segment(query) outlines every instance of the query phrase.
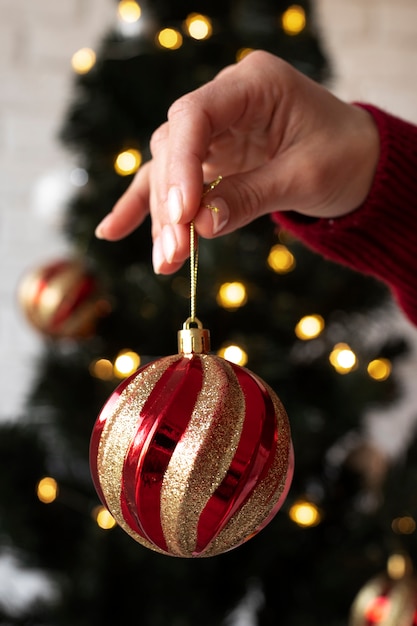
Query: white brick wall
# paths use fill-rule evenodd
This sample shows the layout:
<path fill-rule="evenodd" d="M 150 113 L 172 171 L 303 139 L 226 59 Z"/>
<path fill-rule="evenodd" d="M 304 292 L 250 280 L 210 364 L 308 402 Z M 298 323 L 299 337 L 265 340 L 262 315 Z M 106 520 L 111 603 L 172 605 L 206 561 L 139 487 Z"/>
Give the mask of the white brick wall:
<path fill-rule="evenodd" d="M 55 219 L 65 199 L 56 194 L 43 199 L 42 206 L 35 202 L 34 190 L 44 175 L 68 173 L 71 167 L 70 157 L 57 142 L 56 135 L 63 118 L 71 91 L 72 72 L 70 62 L 72 54 L 82 46 L 93 46 L 113 21 L 116 8 L 114 0 L 0 0 L 0 297 L 0 344 L 1 364 L 0 387 L 0 417 L 13 418 L 17 416 L 36 367 L 35 355 L 42 349 L 42 342 L 37 334 L 28 327 L 16 302 L 16 290 L 19 279 L 26 269 L 33 267 L 42 261 L 55 258 L 65 251 L 66 247 Z"/>
<path fill-rule="evenodd" d="M 2 367 L 0 379 L 0 417 L 16 417 L 36 366 L 35 356 L 43 347 L 37 334 L 27 326 L 16 303 L 16 286 L 23 271 L 48 258 L 54 258 L 66 249 L 56 220 L 69 189 L 57 184 L 62 193 L 36 202 L 35 189 L 42 177 L 49 176 L 58 184 L 71 168 L 70 155 L 66 154 L 55 139 L 71 92 L 70 59 L 74 51 L 83 46 L 94 46 L 115 18 L 115 0 L 0 0 L 0 341 L 0 350 Z M 417 4 L 415 0 L 315 0 L 320 32 L 333 66 L 333 78 L 329 87 L 341 97 L 351 100 L 364 100 L 376 103 L 392 112 L 417 122 Z"/>

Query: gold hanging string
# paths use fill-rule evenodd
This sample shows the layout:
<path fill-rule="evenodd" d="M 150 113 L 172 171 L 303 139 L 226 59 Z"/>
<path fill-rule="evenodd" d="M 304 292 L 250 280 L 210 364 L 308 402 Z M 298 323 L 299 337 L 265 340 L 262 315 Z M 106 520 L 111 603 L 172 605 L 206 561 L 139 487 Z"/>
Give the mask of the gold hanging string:
<path fill-rule="evenodd" d="M 190 321 L 195 323 L 196 317 L 196 302 L 197 284 L 198 262 L 198 236 L 195 230 L 194 221 L 190 221 L 190 286 L 191 290 L 190 305 Z M 218 185 L 222 181 L 222 176 L 218 176 L 214 181 L 205 185 L 203 190 L 202 199 Z M 206 204 L 205 207 L 210 209 L 215 212 L 218 212 L 218 208 L 212 205 Z"/>

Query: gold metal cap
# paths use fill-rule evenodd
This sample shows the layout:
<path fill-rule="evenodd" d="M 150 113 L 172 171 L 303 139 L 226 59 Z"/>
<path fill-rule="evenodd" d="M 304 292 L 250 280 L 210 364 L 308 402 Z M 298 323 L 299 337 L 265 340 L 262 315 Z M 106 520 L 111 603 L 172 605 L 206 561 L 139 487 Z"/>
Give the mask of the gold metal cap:
<path fill-rule="evenodd" d="M 210 335 L 209 330 L 203 328 L 201 321 L 197 318 L 192 319 L 191 317 L 184 322 L 182 330 L 178 331 L 178 352 L 185 355 L 207 353 L 210 351 Z"/>

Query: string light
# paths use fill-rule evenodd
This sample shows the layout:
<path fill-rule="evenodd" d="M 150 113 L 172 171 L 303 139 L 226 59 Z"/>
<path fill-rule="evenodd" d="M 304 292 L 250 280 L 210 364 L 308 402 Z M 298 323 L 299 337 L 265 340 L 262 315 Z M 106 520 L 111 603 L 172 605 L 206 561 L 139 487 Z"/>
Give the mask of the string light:
<path fill-rule="evenodd" d="M 98 506 L 93 510 L 92 514 L 93 518 L 96 522 L 99 527 L 105 530 L 109 530 L 115 527 L 117 523 L 113 517 L 110 513 L 106 508 L 102 506 Z"/>
<path fill-rule="evenodd" d="M 185 26 L 186 30 L 191 37 L 197 40 L 204 40 L 208 38 L 212 35 L 212 25 L 211 21 L 207 16 L 200 14 L 196 13 L 192 13 L 186 18 L 185 22 Z"/>
<path fill-rule="evenodd" d="M 115 360 L 113 368 L 114 374 L 116 376 L 119 378 L 125 378 L 131 375 L 136 371 L 140 364 L 140 356 L 135 352 L 128 350 L 122 350 L 118 355 Z"/>
<path fill-rule="evenodd" d="M 387 359 L 383 358 L 379 358 L 372 361 L 368 364 L 367 369 L 369 376 L 375 380 L 380 381 L 385 381 L 390 375 L 392 370 L 392 366 L 391 362 Z"/>
<path fill-rule="evenodd" d="M 289 515 L 291 520 L 301 527 L 312 527 L 318 525 L 321 521 L 322 517 L 318 508 L 315 504 L 306 500 L 299 500 L 292 505 L 289 511 Z"/>
<path fill-rule="evenodd" d="M 274 271 L 279 274 L 285 274 L 291 271 L 295 268 L 296 264 L 295 258 L 288 248 L 284 245 L 280 244 L 275 244 L 271 249 L 268 256 L 267 261 L 270 268 Z"/>
<path fill-rule="evenodd" d="M 239 62 L 254 50 L 253 48 L 245 47 L 246 48 L 241 48 L 237 51 L 236 56 L 236 62 Z"/>
<path fill-rule="evenodd" d="M 295 333 L 298 338 L 303 340 L 307 340 L 315 338 L 319 336 L 323 330 L 325 325 L 324 320 L 320 315 L 315 314 L 313 315 L 307 315 L 300 319 L 295 328 Z"/>
<path fill-rule="evenodd" d="M 346 374 L 350 372 L 356 368 L 357 364 L 357 358 L 355 354 L 347 344 L 343 343 L 339 343 L 335 345 L 329 357 L 330 362 L 337 372 L 341 374 Z"/>
<path fill-rule="evenodd" d="M 182 46 L 183 40 L 181 33 L 175 29 L 171 28 L 165 28 L 158 33 L 156 38 L 159 45 L 164 48 L 172 50 L 178 49 Z"/>
<path fill-rule="evenodd" d="M 36 490 L 38 499 L 42 502 L 46 504 L 52 503 L 57 498 L 59 491 L 57 482 L 54 478 L 50 477 L 44 477 L 38 482 Z"/>
<path fill-rule="evenodd" d="M 130 175 L 136 172 L 139 168 L 141 164 L 142 160 L 142 156 L 140 152 L 136 149 L 128 149 L 118 154 L 115 160 L 114 164 L 114 168 L 117 174 L 124 176 Z"/>
<path fill-rule="evenodd" d="M 82 48 L 75 52 L 72 57 L 71 63 L 73 70 L 80 75 L 88 73 L 96 63 L 96 54 L 93 49 L 87 48 Z"/>
<path fill-rule="evenodd" d="M 140 19 L 141 15 L 141 9 L 140 5 L 136 2 L 131 0 L 121 0 L 118 5 L 118 14 L 119 18 L 123 21 L 131 24 L 136 22 Z"/>
<path fill-rule="evenodd" d="M 113 377 L 113 365 L 110 360 L 102 358 L 96 360 L 90 365 L 89 370 L 90 374 L 95 377 L 102 380 L 111 380 Z"/>
<path fill-rule="evenodd" d="M 217 303 L 224 308 L 234 310 L 244 305 L 247 301 L 247 292 L 244 284 L 236 281 L 237 282 L 230 282 L 222 284 L 220 287 L 216 297 Z"/>
<path fill-rule="evenodd" d="M 223 358 L 235 364 L 242 366 L 246 365 L 248 361 L 248 356 L 246 352 L 240 347 L 236 345 L 232 344 L 220 349 L 217 354 Z"/>
<path fill-rule="evenodd" d="M 282 18 L 282 26 L 286 34 L 291 35 L 296 35 L 303 31 L 306 25 L 306 15 L 304 10 L 301 6 L 297 5 L 292 5 L 283 13 Z"/>

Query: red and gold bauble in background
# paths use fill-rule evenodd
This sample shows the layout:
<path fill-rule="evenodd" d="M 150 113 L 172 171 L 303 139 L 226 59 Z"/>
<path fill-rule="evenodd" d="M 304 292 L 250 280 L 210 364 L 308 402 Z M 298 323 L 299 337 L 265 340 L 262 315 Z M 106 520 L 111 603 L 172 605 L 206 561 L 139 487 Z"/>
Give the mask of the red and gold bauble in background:
<path fill-rule="evenodd" d="M 109 312 L 110 306 L 104 296 L 97 279 L 92 272 L 88 270 L 83 262 L 77 259 L 63 259 L 48 263 L 28 272 L 20 282 L 18 290 L 18 298 L 22 309 L 28 321 L 34 328 L 47 336 L 54 338 L 81 338 L 90 336 L 94 334 L 98 319 Z"/>
<path fill-rule="evenodd" d="M 417 626 L 417 581 L 414 576 L 406 575 L 397 580 L 393 579 L 387 574 L 383 573 L 369 581 L 359 592 L 352 606 L 349 626 Z"/>
<path fill-rule="evenodd" d="M 284 407 L 274 391 L 258 377 L 248 370 L 209 353 L 209 336 L 196 317 L 192 323 L 188 319 L 179 335 L 179 354 L 158 359 L 142 367 L 115 390 L 103 408 L 95 424 L 90 444 L 90 463 L 94 483 L 101 500 L 124 530 L 142 545 L 167 555 L 182 557 L 208 557 L 230 550 L 254 536 L 273 518 L 283 503 L 292 481 L 294 461 L 289 423 Z"/>

